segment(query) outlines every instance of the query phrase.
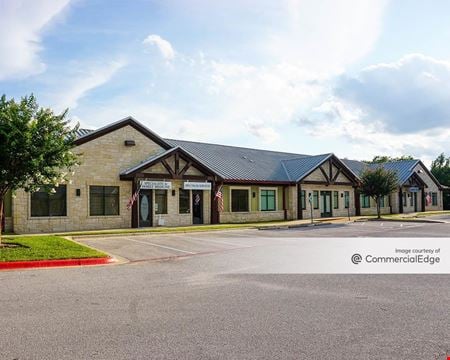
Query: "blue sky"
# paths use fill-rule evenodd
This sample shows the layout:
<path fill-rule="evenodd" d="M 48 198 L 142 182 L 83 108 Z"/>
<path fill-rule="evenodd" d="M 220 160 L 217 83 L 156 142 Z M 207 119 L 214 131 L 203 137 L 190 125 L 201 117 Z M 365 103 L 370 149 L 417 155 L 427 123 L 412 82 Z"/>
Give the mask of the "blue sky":
<path fill-rule="evenodd" d="M 81 123 L 83 127 L 96 128 L 131 115 L 162 136 L 311 154 L 333 152 L 342 157 L 366 159 L 378 154 L 400 155 L 410 154 L 429 162 L 442 152 L 450 153 L 450 31 L 446 14 L 450 13 L 450 1 L 385 0 L 251 1 L 162 0 L 158 1 L 80 0 L 0 0 L 0 92 L 15 98 L 34 92 L 41 105 L 51 107 L 58 111 L 69 107 L 72 121 Z"/>

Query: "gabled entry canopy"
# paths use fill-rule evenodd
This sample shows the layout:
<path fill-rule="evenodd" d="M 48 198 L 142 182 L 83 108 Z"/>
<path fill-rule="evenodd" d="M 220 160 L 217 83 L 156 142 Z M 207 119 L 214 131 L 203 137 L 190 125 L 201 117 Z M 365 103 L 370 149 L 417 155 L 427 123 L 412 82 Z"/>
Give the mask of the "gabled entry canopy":
<path fill-rule="evenodd" d="M 283 164 L 291 179 L 298 183 L 306 183 L 322 185 L 347 185 L 356 186 L 359 180 L 357 176 L 339 159 L 333 154 L 328 154 L 313 156 L 306 158 L 302 158 L 284 161 Z"/>
<path fill-rule="evenodd" d="M 202 163 L 192 155 L 178 146 L 157 154 L 153 155 L 141 163 L 120 173 L 120 180 L 131 180 L 135 178 L 142 178 L 146 177 L 161 178 L 203 180 L 221 180 L 221 178 L 212 170 Z"/>

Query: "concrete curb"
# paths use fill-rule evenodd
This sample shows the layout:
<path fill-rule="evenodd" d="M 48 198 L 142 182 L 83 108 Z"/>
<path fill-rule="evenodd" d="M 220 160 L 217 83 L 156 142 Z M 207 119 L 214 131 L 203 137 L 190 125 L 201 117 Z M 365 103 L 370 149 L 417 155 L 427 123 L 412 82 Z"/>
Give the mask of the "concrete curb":
<path fill-rule="evenodd" d="M 316 223 L 312 223 L 314 224 L 309 223 L 305 224 L 289 225 L 276 226 L 270 227 L 260 227 L 256 229 L 260 230 L 269 230 L 286 229 L 290 229 L 306 227 L 311 227 L 329 225 L 343 223 L 341 222 L 320 222 Z"/>
<path fill-rule="evenodd" d="M 364 221 L 369 221 L 388 222 L 403 222 L 422 223 L 437 223 L 444 224 L 449 222 L 438 220 L 433 220 L 417 219 L 413 218 L 409 219 L 408 218 L 404 219 L 385 219 L 381 218 L 383 219 L 368 219 Z"/>
<path fill-rule="evenodd" d="M 66 259 L 44 260 L 22 261 L 16 261 L 0 262 L 0 270 L 6 270 L 25 269 L 38 268 L 61 267 L 81 266 L 100 265 L 112 264 L 117 261 L 115 259 L 110 257 L 104 258 L 95 258 L 73 259 Z"/>

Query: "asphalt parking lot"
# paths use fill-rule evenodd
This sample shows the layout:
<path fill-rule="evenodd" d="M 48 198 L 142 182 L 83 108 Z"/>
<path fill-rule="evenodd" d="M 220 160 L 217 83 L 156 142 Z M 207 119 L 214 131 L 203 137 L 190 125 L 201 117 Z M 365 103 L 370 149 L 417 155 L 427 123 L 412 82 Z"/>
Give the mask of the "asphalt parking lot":
<path fill-rule="evenodd" d="M 275 255 L 269 252 L 277 241 L 313 241 L 315 237 L 340 236 L 447 236 L 450 224 L 386 223 L 355 223 L 288 230 L 254 230 L 86 239 L 82 241 L 130 259 L 129 263 L 105 266 L 0 272 L 0 359 L 317 359 L 446 360 L 446 353 L 450 350 L 449 275 L 322 275 L 250 274 L 253 265 Z"/>
<path fill-rule="evenodd" d="M 280 242 L 280 238 L 291 239 L 297 239 L 315 237 L 447 237 L 450 224 L 403 222 L 352 222 L 344 224 L 332 224 L 310 227 L 302 227 L 294 229 L 254 230 L 236 230 L 209 232 L 160 234 L 150 234 L 119 236 L 76 238 L 77 241 L 99 249 L 128 260 L 132 262 L 169 259 L 234 251 L 238 251 L 242 249 L 274 245 Z"/>

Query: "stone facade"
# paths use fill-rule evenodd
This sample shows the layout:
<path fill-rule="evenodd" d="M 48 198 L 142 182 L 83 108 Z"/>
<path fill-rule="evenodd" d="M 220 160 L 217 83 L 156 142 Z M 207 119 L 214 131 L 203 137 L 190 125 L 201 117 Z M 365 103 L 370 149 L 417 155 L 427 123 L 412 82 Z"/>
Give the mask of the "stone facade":
<path fill-rule="evenodd" d="M 131 218 L 130 211 L 125 208 L 132 193 L 132 185 L 130 181 L 121 181 L 119 177 L 120 172 L 163 150 L 162 148 L 140 132 L 130 126 L 126 126 L 76 147 L 74 152 L 80 156 L 81 164 L 76 170 L 67 187 L 67 216 L 59 217 L 31 217 L 30 202 L 30 194 L 23 191 L 18 191 L 14 200 L 13 213 L 13 227 L 15 232 L 23 233 L 54 232 L 119 228 L 131 228 Z M 89 189 L 90 185 L 107 186 L 118 186 L 120 195 L 119 216 L 89 216 Z M 124 140 L 134 140 L 137 145 L 130 147 L 125 147 Z M 76 196 L 76 189 L 80 189 L 80 196 Z"/>
<path fill-rule="evenodd" d="M 156 214 L 155 206 L 155 191 L 152 192 L 152 226 L 187 226 L 193 224 L 193 192 L 190 190 L 190 213 L 179 214 L 179 192 L 187 178 L 200 182 L 218 180 L 211 174 L 211 170 L 185 152 L 184 157 L 180 148 L 163 149 L 164 141 L 160 141 L 147 132 L 125 123 L 124 125 L 79 144 L 73 151 L 80 156 L 81 164 L 66 185 L 67 216 L 31 217 L 31 195 L 23 191 L 17 191 L 16 196 L 7 208 L 6 231 L 13 231 L 17 233 L 33 233 L 128 228 L 135 226 L 138 215 L 138 205 L 131 210 L 127 210 L 127 204 L 132 195 L 132 183 L 143 179 L 172 181 L 172 189 L 167 191 L 167 214 Z M 300 198 L 295 181 L 251 184 L 227 184 L 225 178 L 225 184 L 222 189 L 224 209 L 219 215 L 220 223 L 235 223 L 299 219 L 298 204 Z M 354 216 L 356 212 L 355 189 L 356 183 L 351 173 L 346 170 L 335 156 L 328 158 L 313 171 L 300 181 L 299 185 L 305 193 L 305 207 L 299 217 L 306 219 L 311 218 L 311 206 L 314 218 L 333 216 L 338 217 Z M 90 186 L 113 186 L 119 188 L 119 214 L 111 216 L 90 216 Z M 442 192 L 420 163 L 413 170 L 426 184 L 425 192 L 438 194 L 438 205 L 426 205 L 426 210 L 442 210 L 443 206 Z M 231 193 L 233 189 L 242 189 L 248 191 L 248 211 L 232 212 Z M 203 190 L 203 224 L 210 224 L 212 218 L 211 199 L 213 195 L 212 190 Z M 403 209 L 405 213 L 422 209 L 422 192 L 417 193 L 417 201 L 411 203 L 412 194 L 406 185 L 401 190 L 407 194 L 407 202 Z M 274 210 L 262 211 L 261 194 L 263 190 L 274 190 L 276 195 Z M 400 212 L 399 196 L 398 192 L 392 193 L 382 209 L 383 214 Z M 371 207 L 361 209 L 361 215 L 369 215 L 376 214 L 375 202 L 371 198 Z M 309 195 L 318 192 L 318 205 L 316 209 L 308 200 Z M 329 213 L 324 212 L 325 198 L 320 195 L 331 194 Z M 345 192 L 349 193 L 349 210 L 345 206 Z M 125 146 L 125 140 L 134 140 L 134 146 Z M 137 175 L 133 172 L 137 164 L 142 164 Z M 127 168 L 126 176 L 119 175 Z"/>

